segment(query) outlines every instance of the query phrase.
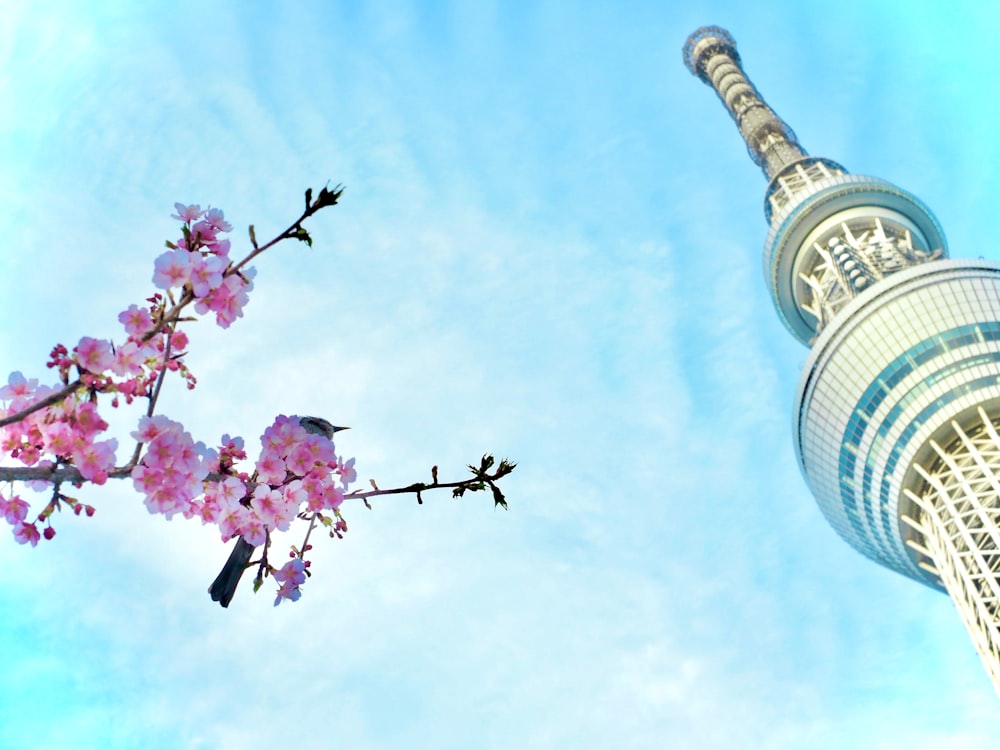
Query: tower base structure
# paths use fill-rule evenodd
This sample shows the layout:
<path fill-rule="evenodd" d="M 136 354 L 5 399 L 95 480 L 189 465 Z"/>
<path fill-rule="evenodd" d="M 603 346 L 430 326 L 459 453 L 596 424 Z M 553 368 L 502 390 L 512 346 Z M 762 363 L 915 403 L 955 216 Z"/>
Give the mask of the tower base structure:
<path fill-rule="evenodd" d="M 816 340 L 800 380 L 794 412 L 799 465 L 827 520 L 846 541 L 863 554 L 889 568 L 951 595 L 995 686 L 1000 694 L 1000 527 L 1000 277 L 1000 264 L 979 260 L 937 260 L 902 271 L 853 299 Z"/>
<path fill-rule="evenodd" d="M 934 452 L 929 461 L 912 465 L 920 481 L 911 481 L 918 489 L 903 488 L 906 498 L 916 511 L 912 516 L 905 507 L 900 519 L 917 535 L 907 543 L 921 558 L 919 564 L 937 577 L 951 597 L 996 690 L 1000 694 L 1000 525 L 1000 403 L 991 403 L 990 409 L 980 406 L 960 420 L 952 420 L 942 441 L 931 440 L 928 445 Z"/>

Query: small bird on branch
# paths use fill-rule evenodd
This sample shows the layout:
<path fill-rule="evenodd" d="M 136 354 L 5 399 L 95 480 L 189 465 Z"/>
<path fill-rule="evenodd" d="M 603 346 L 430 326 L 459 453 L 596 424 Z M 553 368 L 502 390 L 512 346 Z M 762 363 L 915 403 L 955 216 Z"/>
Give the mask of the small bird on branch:
<path fill-rule="evenodd" d="M 208 590 L 213 601 L 219 602 L 222 607 L 227 608 L 234 594 L 243 573 L 247 567 L 255 547 L 240 536 L 224 566 Z M 299 419 L 301 426 L 309 433 L 322 435 L 331 440 L 335 432 L 349 428 L 334 425 L 322 418 L 305 416 Z"/>

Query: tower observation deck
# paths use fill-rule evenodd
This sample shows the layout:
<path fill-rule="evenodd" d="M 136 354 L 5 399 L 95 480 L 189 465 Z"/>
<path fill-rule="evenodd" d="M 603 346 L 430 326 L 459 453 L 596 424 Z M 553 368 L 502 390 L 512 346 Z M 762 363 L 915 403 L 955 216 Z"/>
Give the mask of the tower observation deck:
<path fill-rule="evenodd" d="M 710 25 L 692 33 L 682 49 L 687 68 L 716 91 L 741 133 L 750 154 L 768 179 L 763 211 L 770 226 L 763 252 L 765 280 L 782 323 L 810 351 L 797 390 L 793 417 L 799 466 L 826 519 L 850 545 L 876 562 L 950 595 L 996 688 L 1000 694 L 1000 338 L 1000 263 L 950 259 L 944 234 L 934 215 L 917 197 L 881 179 L 851 174 L 834 161 L 807 155 L 790 128 L 770 108 L 744 73 L 734 40 L 726 30 Z"/>

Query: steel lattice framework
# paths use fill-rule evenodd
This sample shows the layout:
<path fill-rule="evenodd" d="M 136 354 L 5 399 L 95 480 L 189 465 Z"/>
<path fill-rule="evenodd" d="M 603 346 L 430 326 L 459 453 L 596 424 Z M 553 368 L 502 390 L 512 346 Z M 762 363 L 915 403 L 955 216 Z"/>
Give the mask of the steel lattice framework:
<path fill-rule="evenodd" d="M 953 600 L 994 683 L 1000 685 L 1000 579 L 1000 435 L 995 424 L 983 408 L 976 409 L 979 421 L 966 428 L 954 420 L 950 425 L 954 437 L 945 448 L 933 439 L 930 443 L 935 456 L 929 470 L 917 463 L 914 468 L 924 482 L 921 494 L 905 487 L 904 492 L 919 511 L 917 518 L 904 514 L 900 518 L 923 538 L 924 545 L 912 538 L 906 543 L 921 556 L 920 565 L 938 578 Z"/>
<path fill-rule="evenodd" d="M 932 212 L 917 197 L 879 178 L 851 174 L 835 161 L 806 154 L 791 129 L 772 110 L 746 76 L 732 35 L 716 26 L 695 30 L 683 48 L 686 67 L 716 91 L 741 133 L 751 157 L 768 178 L 764 214 L 771 227 L 764 246 L 764 274 L 781 321 L 798 340 L 811 347 L 797 390 L 795 412 L 796 450 L 803 475 L 828 521 L 850 545 L 876 562 L 950 595 L 999 694 L 1000 690 L 1000 294 L 1000 263 L 949 259 L 945 236 Z"/>

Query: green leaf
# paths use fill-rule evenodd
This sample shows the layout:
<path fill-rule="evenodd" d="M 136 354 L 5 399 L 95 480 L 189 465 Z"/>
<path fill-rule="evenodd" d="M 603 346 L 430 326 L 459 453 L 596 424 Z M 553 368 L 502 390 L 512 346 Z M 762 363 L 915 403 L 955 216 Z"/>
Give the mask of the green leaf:
<path fill-rule="evenodd" d="M 302 227 L 298 227 L 296 231 L 293 236 L 297 239 L 306 243 L 311 247 L 312 245 L 312 239 L 308 232 Z"/>
<path fill-rule="evenodd" d="M 507 503 L 503 494 L 501 490 L 495 485 L 491 485 L 495 506 L 502 506 L 504 510 L 508 510 Z"/>
<path fill-rule="evenodd" d="M 250 224 L 249 227 L 249 236 L 252 244 L 255 249 L 258 249 L 258 245 L 257 240 L 255 234 L 255 230 L 254 225 Z"/>

